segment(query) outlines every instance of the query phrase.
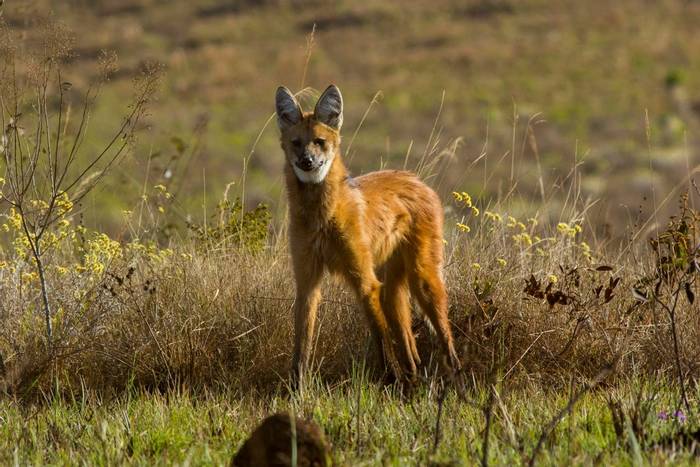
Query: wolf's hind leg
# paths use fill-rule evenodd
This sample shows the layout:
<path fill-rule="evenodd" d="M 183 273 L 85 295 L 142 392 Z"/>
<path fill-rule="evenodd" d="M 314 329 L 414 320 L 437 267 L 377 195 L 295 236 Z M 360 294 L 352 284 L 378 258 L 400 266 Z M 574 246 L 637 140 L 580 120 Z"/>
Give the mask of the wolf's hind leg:
<path fill-rule="evenodd" d="M 415 258 L 415 266 L 409 269 L 409 281 L 411 294 L 415 297 L 436 331 L 438 339 L 452 371 L 458 371 L 461 367 L 454 345 L 448 315 L 448 298 L 441 270 L 441 258 L 435 256 L 435 251 L 441 251 L 442 244 L 436 244 L 431 247 L 428 241 L 423 247 L 418 249 Z"/>
<path fill-rule="evenodd" d="M 402 258 L 397 255 L 389 261 L 380 273 L 380 277 L 384 283 L 382 291 L 382 307 L 387 317 L 388 324 L 392 331 L 393 337 L 399 348 L 399 358 L 408 379 L 414 379 L 417 374 L 417 367 L 420 363 L 414 336 L 412 331 L 410 301 L 408 286 L 408 279 Z"/>

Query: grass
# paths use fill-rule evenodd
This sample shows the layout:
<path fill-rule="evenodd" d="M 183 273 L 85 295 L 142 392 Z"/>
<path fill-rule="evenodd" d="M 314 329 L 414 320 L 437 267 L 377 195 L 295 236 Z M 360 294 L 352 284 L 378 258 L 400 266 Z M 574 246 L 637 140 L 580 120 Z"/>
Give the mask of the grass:
<path fill-rule="evenodd" d="M 482 456 L 485 423 L 482 408 L 470 406 L 451 393 L 444 401 L 440 435 L 435 450 L 435 423 L 438 408 L 434 388 L 425 386 L 407 401 L 393 390 L 370 382 L 358 371 L 351 377 L 330 387 L 318 381 L 304 398 L 290 397 L 281 392 L 273 395 L 244 395 L 234 389 L 196 394 L 174 390 L 159 395 L 132 390 L 115 397 L 99 397 L 87 391 L 75 400 L 48 395 L 40 404 L 26 406 L 7 400 L 0 403 L 0 460 L 3 464 L 100 465 L 226 465 L 242 442 L 265 415 L 280 411 L 291 411 L 314 419 L 324 430 L 334 450 L 335 461 L 347 465 L 466 465 L 478 463 Z M 695 458 L 690 445 L 670 445 L 679 428 L 673 419 L 662 420 L 657 414 L 672 411 L 678 395 L 668 382 L 631 382 L 586 394 L 556 428 L 538 457 L 539 465 L 583 464 L 624 465 L 636 464 L 635 453 L 628 433 L 617 435 L 608 405 L 608 398 L 619 400 L 629 408 L 640 392 L 647 413 L 645 438 L 638 440 L 642 457 L 652 464 L 692 464 Z M 493 410 L 488 462 L 495 465 L 510 465 L 525 462 L 530 456 L 544 426 L 567 403 L 570 387 L 542 391 L 535 387 L 506 390 L 502 386 Z M 473 395 L 474 401 L 485 407 L 488 398 L 485 390 L 478 390 Z M 697 422 L 685 422 L 681 428 L 690 431 L 697 428 Z"/>
<path fill-rule="evenodd" d="M 21 276 L 4 269 L 0 289 L 6 298 L 0 340 L 6 368 L 3 384 L 9 395 L 0 400 L 2 463 L 65 464 L 226 464 L 251 430 L 269 413 L 288 410 L 312 418 L 324 428 L 337 460 L 350 465 L 452 463 L 477 463 L 483 454 L 486 413 L 490 413 L 488 460 L 494 464 L 524 463 L 531 457 L 545 428 L 555 419 L 552 433 L 545 436 L 536 460 L 548 464 L 574 463 L 636 464 L 640 458 L 652 463 L 691 463 L 695 447 L 683 436 L 694 436 L 698 423 L 694 409 L 699 394 L 695 382 L 698 323 L 694 306 L 683 297 L 677 310 L 682 365 L 692 411 L 684 409 L 675 373 L 669 321 L 661 305 L 672 301 L 663 283 L 655 298 L 643 303 L 634 298 L 632 287 L 648 293 L 655 277 L 654 249 L 634 247 L 628 257 L 582 248 L 579 218 L 553 227 L 531 223 L 525 228 L 499 206 L 482 209 L 478 217 L 463 193 L 455 201 L 461 226 L 448 228 L 446 277 L 450 296 L 450 314 L 467 380 L 467 394 L 442 389 L 443 380 L 436 373 L 433 339 L 421 319 L 415 325 L 424 366 L 422 382 L 407 396 L 396 386 L 385 386 L 374 369 L 362 370 L 370 338 L 355 302 L 343 285 L 327 280 L 319 321 L 320 332 L 315 345 L 313 382 L 304 394 L 290 393 L 287 386 L 291 344 L 290 311 L 293 286 L 283 239 L 255 252 L 217 233 L 212 243 L 197 237 L 171 251 L 126 245 L 95 271 L 71 267 L 66 251 L 57 249 L 53 258 L 70 271 L 51 278 L 52 293 L 61 308 L 54 319 L 54 342 L 47 349 L 33 282 L 13 282 Z M 694 226 L 681 237 L 679 225 L 695 226 L 686 212 L 658 238 L 674 238 L 676 246 L 693 237 Z M 434 449 L 437 414 L 444 394 L 438 446 Z M 679 410 L 688 418 L 681 423 L 664 415 Z M 613 371 L 594 387 L 584 390 L 608 368 Z M 677 269 L 684 275 L 689 258 Z M 572 411 L 556 415 L 571 402 Z M 86 251 L 92 250 L 89 230 Z"/>
<path fill-rule="evenodd" d="M 499 109 L 492 82 L 475 80 L 476 92 L 433 100 L 423 91 L 446 58 L 462 64 L 465 27 L 449 21 L 457 5 L 444 1 L 428 22 L 422 2 L 406 12 L 376 2 L 331 14 L 269 6 L 222 13 L 213 1 L 198 6 L 190 34 L 208 36 L 179 46 L 198 50 L 182 75 L 170 73 L 163 100 L 152 109 L 158 128 L 144 128 L 134 154 L 108 184 L 104 179 L 80 205 L 59 189 L 50 191 L 61 204 L 54 213 L 42 196 L 43 168 L 31 172 L 22 211 L 4 194 L 0 224 L 0 462 L 20 464 L 226 464 L 253 427 L 270 412 L 288 410 L 314 419 L 324 428 L 339 462 L 349 464 L 506 464 L 527 462 L 595 464 L 692 463 L 699 422 L 697 416 L 700 321 L 696 299 L 700 254 L 700 213 L 694 207 L 700 188 L 676 174 L 691 167 L 691 158 L 678 157 L 677 141 L 664 140 L 661 154 L 676 154 L 664 167 L 656 167 L 655 122 L 646 122 L 644 174 L 623 162 L 597 158 L 592 166 L 581 165 L 585 149 L 564 164 L 558 133 L 535 139 L 540 117 L 524 122 L 522 111 Z M 381 165 L 410 167 L 445 196 L 445 272 L 456 347 L 464 368 L 458 388 L 440 371 L 431 330 L 417 312 L 413 323 L 422 360 L 421 381 L 410 391 L 384 384 L 381 369 L 372 367 L 369 333 L 353 295 L 334 277 L 325 280 L 313 355 L 312 385 L 303 393 L 288 390 L 294 289 L 281 202 L 270 207 L 254 202 L 272 196 L 282 160 L 262 157 L 277 150 L 272 133 L 260 130 L 270 114 L 259 105 L 267 84 L 261 79 L 238 105 L 225 109 L 224 78 L 238 49 L 224 45 L 231 35 L 242 42 L 275 12 L 281 18 L 253 52 L 278 50 L 278 41 L 303 37 L 308 21 L 315 20 L 324 47 L 313 55 L 309 75 L 358 77 L 346 69 L 359 59 L 341 38 L 357 29 L 370 34 L 352 45 L 372 44 L 381 29 L 405 19 L 407 30 L 365 54 L 370 79 L 387 79 L 386 108 L 372 108 L 349 155 L 361 171 Z M 538 41 L 523 40 L 522 57 L 487 34 L 466 57 L 494 66 L 505 82 L 535 96 L 552 95 L 550 111 L 568 131 L 589 131 L 606 141 L 621 134 L 613 126 L 608 135 L 590 122 L 605 110 L 624 127 L 643 89 L 609 82 L 623 110 L 602 104 L 613 101 L 609 92 L 585 101 L 569 89 L 553 94 L 547 80 L 521 76 Z M 554 22 L 557 35 L 533 37 L 572 47 L 586 26 L 570 25 L 569 13 L 534 2 L 515 5 L 505 2 L 481 3 L 458 13 L 478 31 L 501 21 L 503 40 Z M 651 6 L 630 20 L 624 4 L 598 18 L 576 13 L 599 26 L 583 39 L 598 45 L 579 62 L 541 58 L 538 66 L 585 89 L 604 72 L 589 66 L 618 42 L 602 25 L 617 24 L 624 30 L 645 24 L 656 11 Z M 11 105 L 3 107 L 4 129 L 18 143 L 2 149 L 5 174 L 0 189 L 8 190 L 25 147 L 41 167 L 47 137 L 33 139 L 32 106 L 25 105 L 20 125 Z M 118 11 L 125 18 L 137 17 L 151 29 L 125 31 L 161 54 L 178 32 L 169 26 L 186 8 L 164 9 L 136 0 Z M 600 220 L 607 215 L 593 196 L 618 191 L 635 198 L 654 193 L 629 223 L 616 219 L 627 235 L 609 233 Z M 466 122 L 455 109 L 465 104 L 493 115 L 494 127 L 475 160 L 465 163 L 459 156 L 474 150 L 474 137 L 458 140 L 447 134 Z M 648 40 L 620 50 L 620 61 L 605 66 L 631 66 L 661 76 L 645 52 Z M 116 121 L 114 109 L 97 106 L 91 118 L 95 132 L 82 149 L 89 154 Z M 179 113 L 203 89 L 212 106 L 188 134 Z M 229 145 L 247 156 L 240 186 L 230 184 L 221 153 Z M 103 106 L 122 104 L 129 71 L 101 93 Z M 383 138 L 393 123 L 384 116 L 416 114 L 397 141 Z M 667 220 L 666 179 L 676 192 L 688 186 L 673 217 Z M 220 60 L 210 74 L 193 84 L 187 70 L 213 59 Z M 41 246 L 46 281 L 38 281 L 36 255 L 29 251 L 32 241 Z M 257 60 L 241 60 L 235 77 L 256 76 Z M 639 144 L 625 137 L 618 143 L 639 162 Z M 116 4 L 106 1 L 80 14 L 85 21 Z M 392 71 L 386 65 L 415 64 L 408 91 L 401 66 Z M 46 104 L 42 120 L 49 136 L 57 118 Z M 94 47 L 107 43 L 118 20 L 90 42 Z M 35 34 L 12 10 L 9 27 Z M 388 61 L 383 46 L 403 51 L 394 41 L 412 51 Z M 408 153 L 414 129 L 431 135 Z M 209 185 L 199 187 L 190 172 L 202 168 L 203 179 L 214 173 Z M 667 5 L 682 32 L 686 19 L 671 1 Z M 40 219 L 51 219 L 43 238 L 31 235 Z M 383 148 L 381 164 L 368 159 L 367 148 Z M 237 24 L 238 29 L 208 28 L 208 21 Z M 296 66 L 280 57 L 279 76 Z M 27 58 L 2 44 L 3 57 Z M 13 86 L 4 86 L 3 99 L 13 102 Z M 106 198 L 128 210 L 104 209 Z M 192 216 L 187 202 L 202 208 L 202 215 Z M 119 221 L 93 222 L 107 212 Z M 53 333 L 48 334 L 42 310 L 47 310 Z M 495 65 L 510 58 L 511 69 Z M 212 138 L 210 128 L 226 136 Z M 669 43 L 659 40 L 659 54 Z"/>
<path fill-rule="evenodd" d="M 116 50 L 121 68 L 108 85 L 85 142 L 87 148 L 110 132 L 114 111 L 131 97 L 131 81 L 144 60 L 154 58 L 168 66 L 167 80 L 133 158 L 121 166 L 109 188 L 95 194 L 90 202 L 106 207 L 85 213 L 86 223 L 114 233 L 120 229 L 120 210 L 133 207 L 142 181 L 131 175 L 147 173 L 153 184 L 164 182 L 163 175 L 179 158 L 171 140 L 174 136 L 193 144 L 192 134 L 203 118 L 207 123 L 191 170 L 174 170 L 174 177 L 187 188 L 177 200 L 178 215 L 200 217 L 203 199 L 216 200 L 228 182 L 241 180 L 244 162 L 262 125 L 273 111 L 273 92 L 280 83 L 299 91 L 305 63 L 307 37 L 316 23 L 316 38 L 304 84 L 321 90 L 334 80 L 346 97 L 346 131 L 354 131 L 377 90 L 383 96 L 369 114 L 356 141 L 352 169 L 355 174 L 374 170 L 383 161 L 394 167 L 401 166 L 411 142 L 415 159 L 422 153 L 445 90 L 444 108 L 439 122 L 441 147 L 460 137 L 462 142 L 438 188 L 445 197 L 455 187 L 480 186 L 486 198 L 499 197 L 499 180 L 511 179 L 510 157 L 516 156 L 517 191 L 527 199 L 538 199 L 540 175 L 548 188 L 569 172 L 575 155 L 589 179 L 581 195 L 604 201 L 597 224 L 609 223 L 614 237 L 624 236 L 629 214 L 642 202 L 645 217 L 653 210 L 651 189 L 662 199 L 695 162 L 697 114 L 686 111 L 699 99 L 700 69 L 694 57 L 700 38 L 696 25 L 700 12 L 697 4 L 678 0 L 661 2 L 603 1 L 572 6 L 570 2 L 516 1 L 412 1 L 400 7 L 386 2 L 335 2 L 333 6 L 310 2 L 226 2 L 211 0 L 170 3 L 167 8 L 152 0 L 116 0 L 53 2 L 35 0 L 3 5 L 3 16 L 22 32 L 31 35 L 35 25 L 28 19 L 50 10 L 77 32 L 78 51 L 65 75 L 80 90 L 94 76 L 99 49 Z M 275 208 L 282 203 L 281 158 L 274 129 L 264 132 L 247 169 L 257 174 L 257 182 L 245 187 L 250 208 L 263 200 Z M 540 123 L 532 126 L 543 168 L 537 170 L 536 154 L 528 142 L 528 120 L 536 114 Z M 647 151 L 644 116 L 649 111 L 653 151 Z M 488 156 L 475 163 L 487 141 Z M 484 173 L 497 172 L 484 186 Z M 647 172 L 651 165 L 657 172 L 653 180 Z M 618 188 L 633 183 L 633 191 Z M 518 122 L 513 144 L 514 119 Z M 108 196 L 119 189 L 121 197 Z M 508 151 L 504 165 L 498 161 Z"/>

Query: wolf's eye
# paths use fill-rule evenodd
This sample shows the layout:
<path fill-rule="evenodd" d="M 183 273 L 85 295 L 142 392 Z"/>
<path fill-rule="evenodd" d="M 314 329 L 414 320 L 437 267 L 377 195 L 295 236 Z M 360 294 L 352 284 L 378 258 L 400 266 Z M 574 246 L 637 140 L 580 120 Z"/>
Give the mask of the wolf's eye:
<path fill-rule="evenodd" d="M 301 140 L 298 138 L 293 138 L 291 142 L 293 146 L 297 148 L 301 147 Z"/>
<path fill-rule="evenodd" d="M 325 139 L 320 138 L 316 138 L 315 140 L 314 138 L 314 144 L 318 145 L 319 147 L 323 149 L 325 147 L 325 143 L 326 143 Z"/>

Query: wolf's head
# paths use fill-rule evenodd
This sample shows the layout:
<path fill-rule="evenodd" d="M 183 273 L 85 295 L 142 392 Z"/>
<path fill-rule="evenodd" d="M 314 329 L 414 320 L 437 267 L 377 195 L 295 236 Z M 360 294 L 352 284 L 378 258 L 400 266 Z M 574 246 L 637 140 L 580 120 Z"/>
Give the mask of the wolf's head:
<path fill-rule="evenodd" d="M 341 92 L 335 85 L 330 85 L 321 96 L 316 104 L 313 113 L 304 113 L 292 93 L 285 87 L 278 87 L 276 94 L 276 108 L 277 120 L 281 133 L 281 145 L 285 153 L 287 161 L 300 181 L 304 183 L 321 183 L 325 179 L 336 156 L 340 142 L 340 130 L 343 119 L 343 104 Z"/>

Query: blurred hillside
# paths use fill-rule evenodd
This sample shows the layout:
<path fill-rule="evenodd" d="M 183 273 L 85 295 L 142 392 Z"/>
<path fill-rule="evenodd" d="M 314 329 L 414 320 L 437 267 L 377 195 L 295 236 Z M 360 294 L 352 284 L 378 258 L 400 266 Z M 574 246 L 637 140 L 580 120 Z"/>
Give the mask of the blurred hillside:
<path fill-rule="evenodd" d="M 166 84 L 141 133 L 137 150 L 111 176 L 108 185 L 90 196 L 86 222 L 118 231 L 121 210 L 133 208 L 143 187 L 163 183 L 175 194 L 177 219 L 202 217 L 204 199 L 211 207 L 231 181 L 231 197 L 245 190 L 246 205 L 269 202 L 281 216 L 283 205 L 281 170 L 283 161 L 273 121 L 255 142 L 272 113 L 274 89 L 281 83 L 297 91 L 304 85 L 323 90 L 330 81 L 339 85 L 346 100 L 345 146 L 354 139 L 348 159 L 355 174 L 380 168 L 416 167 L 424 156 L 438 163 L 423 171 L 444 195 L 455 189 L 468 191 L 485 203 L 510 193 L 523 198 L 521 210 L 558 214 L 567 196 L 601 201 L 595 206 L 598 220 L 610 223 L 615 236 L 622 233 L 621 226 L 649 214 L 698 162 L 700 62 L 695 58 L 700 47 L 700 3 L 692 0 L 555 2 L 535 0 L 447 0 L 392 2 L 236 0 L 227 1 L 73 0 L 62 2 L 8 0 L 2 15 L 11 26 L 30 35 L 34 17 L 51 12 L 76 32 L 76 55 L 66 72 L 77 93 L 96 72 L 99 50 L 108 49 L 118 53 L 120 70 L 105 89 L 92 119 L 87 149 L 117 125 L 117 111 L 131 94 L 132 79 L 141 63 L 152 58 L 167 65 Z M 314 26 L 313 48 L 303 84 L 307 45 Z M 368 112 L 356 139 L 352 136 Z"/>

